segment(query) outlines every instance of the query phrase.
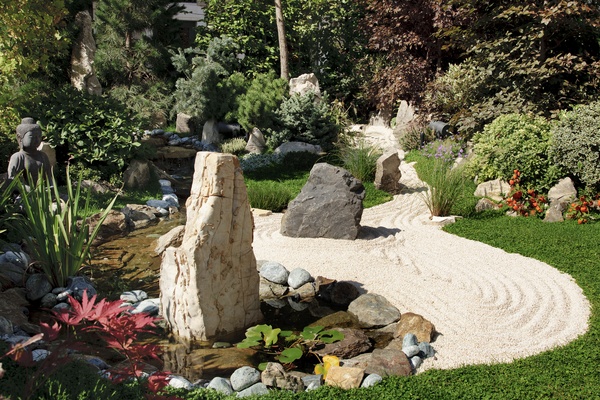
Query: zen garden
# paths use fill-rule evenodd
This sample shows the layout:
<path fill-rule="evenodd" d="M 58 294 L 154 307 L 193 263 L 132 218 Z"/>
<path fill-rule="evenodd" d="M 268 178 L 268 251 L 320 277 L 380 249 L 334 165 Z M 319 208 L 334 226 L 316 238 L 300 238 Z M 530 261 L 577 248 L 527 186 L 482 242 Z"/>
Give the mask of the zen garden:
<path fill-rule="evenodd" d="M 13 0 L 0 3 L 0 212 L 0 399 L 225 399 L 243 397 L 267 399 L 583 399 L 600 397 L 600 8 L 599 0 L 485 2 L 473 0 L 424 1 L 358 0 L 274 1 L 214 0 L 173 3 L 167 0 Z"/>

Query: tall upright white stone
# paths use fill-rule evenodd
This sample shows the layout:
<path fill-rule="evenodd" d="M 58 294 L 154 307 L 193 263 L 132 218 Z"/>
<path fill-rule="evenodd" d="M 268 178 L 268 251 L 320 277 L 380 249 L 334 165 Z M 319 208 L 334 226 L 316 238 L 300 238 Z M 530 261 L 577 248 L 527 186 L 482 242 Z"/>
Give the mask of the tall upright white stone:
<path fill-rule="evenodd" d="M 210 152 L 199 152 L 196 157 L 194 179 L 187 203 L 187 219 L 180 247 L 168 247 L 163 254 L 160 277 L 161 305 L 162 314 L 174 335 L 187 341 L 208 341 L 229 336 L 259 322 L 262 318 L 259 299 L 259 278 L 252 246 L 253 234 L 253 219 L 238 158 L 232 155 Z"/>

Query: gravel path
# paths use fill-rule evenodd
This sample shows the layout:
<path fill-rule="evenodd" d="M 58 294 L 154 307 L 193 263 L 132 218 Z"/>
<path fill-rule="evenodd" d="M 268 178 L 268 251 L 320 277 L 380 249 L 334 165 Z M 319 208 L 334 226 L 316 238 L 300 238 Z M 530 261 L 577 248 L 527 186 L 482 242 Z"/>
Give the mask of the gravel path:
<path fill-rule="evenodd" d="M 437 353 L 436 358 L 426 360 L 421 369 L 458 367 L 463 365 L 504 362 L 534 354 L 568 343 L 587 331 L 591 307 L 581 289 L 571 277 L 542 262 L 516 254 L 511 254 L 484 244 L 446 233 L 428 220 L 428 212 L 420 196 L 426 187 L 418 178 L 412 165 L 402 163 L 402 182 L 408 188 L 391 202 L 363 211 L 361 236 L 356 241 L 325 239 L 288 238 L 279 234 L 281 215 L 255 216 L 254 251 L 257 259 L 280 262 L 290 270 L 301 266 L 313 275 L 354 282 L 364 292 L 378 293 L 386 297 L 402 312 L 414 312 L 422 315 L 433 323 L 440 334 L 433 344 Z"/>

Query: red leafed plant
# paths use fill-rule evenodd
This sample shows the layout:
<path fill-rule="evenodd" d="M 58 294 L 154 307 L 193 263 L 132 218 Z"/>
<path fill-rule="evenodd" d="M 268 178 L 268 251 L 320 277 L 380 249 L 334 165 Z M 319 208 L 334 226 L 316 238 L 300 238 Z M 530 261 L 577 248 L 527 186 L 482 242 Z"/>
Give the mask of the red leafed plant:
<path fill-rule="evenodd" d="M 516 213 L 522 216 L 532 216 L 537 215 L 541 216 L 545 211 L 545 207 L 547 200 L 543 195 L 539 195 L 532 189 L 524 190 L 520 185 L 520 171 L 515 168 L 512 178 L 508 181 L 511 189 L 508 195 L 504 200 L 506 205 Z"/>
<path fill-rule="evenodd" d="M 144 313 L 131 314 L 132 307 L 124 306 L 121 301 L 107 301 L 103 299 L 96 303 L 96 295 L 89 298 L 85 291 L 80 302 L 70 296 L 68 300 L 72 309 L 53 312 L 55 319 L 52 324 L 40 323 L 42 333 L 31 338 L 26 342 L 14 346 L 5 356 L 9 356 L 23 366 L 29 366 L 33 364 L 31 352 L 26 346 L 43 339 L 48 342 L 56 340 L 63 325 L 67 327 L 67 338 L 54 348 L 49 357 L 44 360 L 37 372 L 43 375 L 52 370 L 68 357 L 67 349 L 81 348 L 81 343 L 76 340 L 85 332 L 97 332 L 98 336 L 111 348 L 115 350 L 125 358 L 126 362 L 123 367 L 110 370 L 108 375 L 117 383 L 129 379 L 138 379 L 142 376 L 144 359 L 153 358 L 158 359 L 161 350 L 158 345 L 137 343 L 140 334 L 153 332 L 152 328 L 156 327 L 155 322 L 159 319 Z M 155 394 L 164 388 L 168 381 L 168 372 L 162 372 L 152 375 L 148 380 L 146 386 L 150 392 L 147 398 L 161 398 Z"/>

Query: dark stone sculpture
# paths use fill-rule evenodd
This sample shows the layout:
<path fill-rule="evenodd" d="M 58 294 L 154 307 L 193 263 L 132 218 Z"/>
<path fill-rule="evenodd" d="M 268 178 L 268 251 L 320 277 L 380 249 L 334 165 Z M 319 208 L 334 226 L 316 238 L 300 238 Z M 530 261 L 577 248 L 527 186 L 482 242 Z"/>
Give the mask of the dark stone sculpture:
<path fill-rule="evenodd" d="M 19 144 L 20 151 L 12 155 L 9 162 L 8 171 L 8 179 L 11 180 L 15 178 L 18 173 L 24 170 L 27 171 L 31 179 L 30 184 L 37 183 L 40 173 L 43 172 L 47 178 L 51 178 L 51 165 L 47 155 L 38 149 L 42 141 L 42 132 L 40 126 L 31 117 L 23 118 L 21 124 L 17 127 L 16 132 L 17 140 Z"/>

